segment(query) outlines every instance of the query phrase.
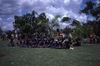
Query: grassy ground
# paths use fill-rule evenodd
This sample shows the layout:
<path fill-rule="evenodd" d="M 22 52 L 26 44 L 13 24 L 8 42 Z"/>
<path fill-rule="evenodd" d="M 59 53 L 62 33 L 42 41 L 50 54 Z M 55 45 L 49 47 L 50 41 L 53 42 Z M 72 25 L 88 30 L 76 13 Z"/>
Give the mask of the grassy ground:
<path fill-rule="evenodd" d="M 84 44 L 80 47 L 75 47 L 75 49 L 74 50 L 64 49 L 59 49 L 43 48 L 27 48 L 11 47 L 7 47 L 7 43 L 9 42 L 5 41 L 0 41 L 0 66 L 100 66 L 100 44 Z"/>

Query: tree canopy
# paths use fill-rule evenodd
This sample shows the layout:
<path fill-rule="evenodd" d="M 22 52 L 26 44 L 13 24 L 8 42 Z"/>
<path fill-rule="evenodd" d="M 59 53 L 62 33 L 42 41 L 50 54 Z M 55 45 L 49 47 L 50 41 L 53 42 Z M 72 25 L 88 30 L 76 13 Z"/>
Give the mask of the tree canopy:
<path fill-rule="evenodd" d="M 100 32 L 100 4 L 94 3 L 96 2 L 88 1 L 85 3 L 87 5 L 81 10 L 79 11 L 82 13 L 84 13 L 88 16 L 93 16 L 93 20 L 87 20 L 87 21 L 86 23 L 82 23 L 75 19 L 72 19 L 68 17 L 64 17 L 61 19 L 60 16 L 61 17 L 60 15 L 56 15 L 52 20 L 49 20 L 44 12 L 39 14 L 33 10 L 32 13 L 28 13 L 24 15 L 20 16 L 14 16 L 15 21 L 14 22 L 13 24 L 14 26 L 15 31 L 17 31 L 17 33 L 28 34 L 33 34 L 38 32 L 39 33 L 50 33 L 50 34 L 54 32 L 54 28 L 58 28 L 60 26 L 58 20 L 59 17 L 61 20 L 62 23 L 63 22 L 70 23 L 70 25 L 71 27 L 66 26 L 67 27 L 62 30 L 65 34 L 73 33 L 71 34 L 74 34 L 72 35 L 76 37 L 79 36 L 88 36 L 90 34 L 94 34 L 98 36 L 100 36 L 99 34 Z M 70 28 L 73 27 L 75 28 Z"/>
<path fill-rule="evenodd" d="M 50 25 L 48 23 L 49 19 L 46 17 L 45 13 L 42 13 L 38 15 L 37 14 L 34 10 L 32 13 L 28 13 L 22 16 L 17 16 L 13 17 L 15 18 L 14 26 L 15 30 L 19 31 L 20 33 L 31 34 L 35 33 L 36 32 L 46 32 L 47 34 L 48 28 L 46 28 Z"/>
<path fill-rule="evenodd" d="M 100 2 L 99 4 L 94 1 L 95 2 L 91 1 L 89 1 L 85 3 L 86 5 L 81 11 L 81 13 L 85 13 L 86 14 L 94 17 L 92 21 L 87 20 L 87 24 L 86 22 L 87 26 L 85 25 L 87 29 L 91 31 L 92 35 L 94 32 L 95 35 L 100 36 L 99 34 L 100 32 L 100 26 L 99 28 L 100 24 Z"/>

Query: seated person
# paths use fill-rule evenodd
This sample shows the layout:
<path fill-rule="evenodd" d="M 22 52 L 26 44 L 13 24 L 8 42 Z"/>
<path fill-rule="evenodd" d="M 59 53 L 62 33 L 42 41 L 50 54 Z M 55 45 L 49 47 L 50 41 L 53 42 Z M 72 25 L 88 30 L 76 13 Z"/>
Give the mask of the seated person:
<path fill-rule="evenodd" d="M 63 48 L 65 48 L 69 49 L 70 47 L 70 42 L 67 38 L 62 42 L 63 44 Z"/>

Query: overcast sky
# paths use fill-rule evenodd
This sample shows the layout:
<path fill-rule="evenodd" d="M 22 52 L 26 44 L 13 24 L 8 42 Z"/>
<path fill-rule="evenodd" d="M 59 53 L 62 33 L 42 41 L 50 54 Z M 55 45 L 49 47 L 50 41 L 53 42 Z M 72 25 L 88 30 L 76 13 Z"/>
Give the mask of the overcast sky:
<path fill-rule="evenodd" d="M 79 14 L 80 9 L 85 5 L 83 5 L 85 1 L 86 0 L 0 0 L 0 25 L 4 30 L 13 29 L 13 25 L 12 24 L 14 21 L 14 16 L 17 15 L 22 15 L 27 13 L 31 13 L 32 11 L 33 10 L 34 10 L 38 13 L 45 12 L 48 18 L 51 19 L 56 15 L 58 15 L 58 14 L 63 16 L 67 16 L 73 18 L 74 18 L 82 22 L 86 22 L 87 16 L 84 14 Z M 65 24 L 66 23 L 62 24 L 65 25 Z"/>

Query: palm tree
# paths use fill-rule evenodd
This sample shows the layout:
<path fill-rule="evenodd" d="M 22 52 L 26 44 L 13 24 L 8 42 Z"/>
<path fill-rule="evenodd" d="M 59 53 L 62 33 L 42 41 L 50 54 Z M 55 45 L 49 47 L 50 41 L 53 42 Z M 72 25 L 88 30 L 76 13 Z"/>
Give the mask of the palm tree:
<path fill-rule="evenodd" d="M 49 27 L 50 33 L 50 34 L 54 34 L 55 36 L 56 32 L 54 29 L 58 29 L 60 27 L 58 19 L 59 18 L 62 16 L 58 15 L 57 15 L 51 20 L 50 25 L 50 29 Z"/>
<path fill-rule="evenodd" d="M 62 20 L 62 22 L 67 22 L 71 20 L 71 18 L 67 17 L 63 17 Z"/>
<path fill-rule="evenodd" d="M 73 33 L 72 33 L 74 38 L 77 37 L 83 36 L 82 35 L 83 31 L 83 27 L 80 23 L 80 22 L 75 19 L 74 19 L 71 25 L 75 27 L 73 29 Z"/>
<path fill-rule="evenodd" d="M 75 19 L 74 19 L 71 25 L 74 26 L 80 26 L 81 25 L 80 22 Z"/>

